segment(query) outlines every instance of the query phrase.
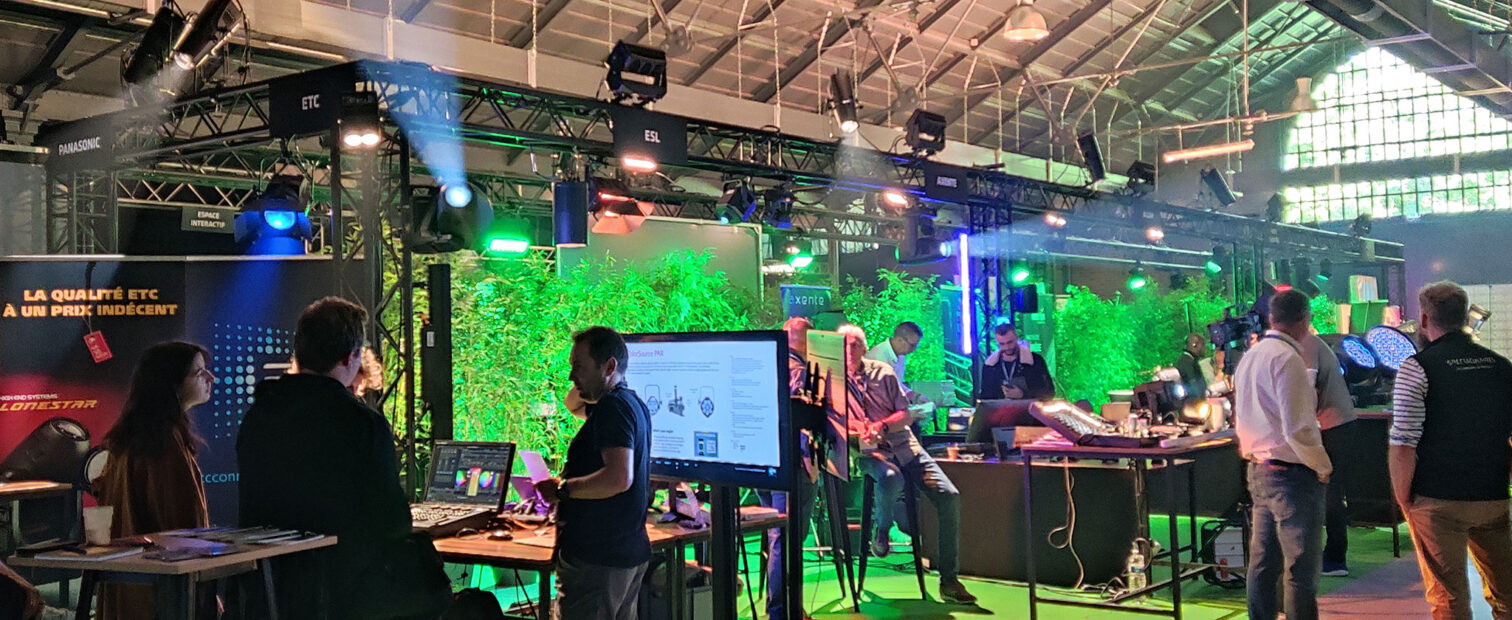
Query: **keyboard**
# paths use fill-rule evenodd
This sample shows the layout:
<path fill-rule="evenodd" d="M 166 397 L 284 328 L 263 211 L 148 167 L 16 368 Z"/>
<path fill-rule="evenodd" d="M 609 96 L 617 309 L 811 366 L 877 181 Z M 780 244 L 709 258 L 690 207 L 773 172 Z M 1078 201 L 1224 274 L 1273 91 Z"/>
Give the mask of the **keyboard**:
<path fill-rule="evenodd" d="M 476 506 L 454 504 L 426 503 L 411 504 L 412 531 L 423 531 L 435 538 L 449 537 L 466 528 L 481 530 L 495 517 L 495 510 Z"/>

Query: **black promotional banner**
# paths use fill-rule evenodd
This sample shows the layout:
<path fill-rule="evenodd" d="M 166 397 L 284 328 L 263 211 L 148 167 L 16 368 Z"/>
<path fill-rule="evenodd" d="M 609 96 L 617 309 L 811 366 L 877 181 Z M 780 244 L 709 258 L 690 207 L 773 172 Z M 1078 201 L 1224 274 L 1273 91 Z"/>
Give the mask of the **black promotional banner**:
<path fill-rule="evenodd" d="M 61 124 L 43 130 L 36 139 L 35 143 L 48 149 L 50 154 L 45 165 L 53 174 L 93 169 L 110 169 L 115 163 L 114 139 L 116 130 L 115 115 L 101 115 Z"/>
<path fill-rule="evenodd" d="M 65 461 L 52 470 L 82 472 L 84 453 L 100 444 L 122 410 L 134 365 L 146 348 L 158 342 L 187 339 L 213 352 L 208 365 L 217 378 L 210 402 L 193 409 L 197 431 L 206 442 L 199 453 L 212 523 L 237 523 L 235 436 L 257 380 L 286 371 L 292 352 L 292 331 L 300 310 L 333 289 L 328 259 L 248 259 L 103 261 L 69 260 L 0 261 L 0 469 L 10 470 L 29 443 L 45 443 L 49 461 Z M 82 437 L 47 437 L 61 418 L 65 427 L 82 429 Z"/>
<path fill-rule="evenodd" d="M 635 156 L 652 159 L 662 165 L 681 165 L 687 162 L 687 122 L 681 118 L 637 108 L 616 107 L 610 110 L 613 126 L 614 153 L 616 157 Z"/>
<path fill-rule="evenodd" d="M 967 169 L 957 166 L 930 161 L 924 161 L 922 165 L 922 171 L 925 176 L 924 192 L 927 197 L 935 200 L 965 204 L 971 198 Z"/>
<path fill-rule="evenodd" d="M 356 70 L 353 64 L 343 64 L 312 71 L 299 73 L 275 79 L 269 83 L 269 128 L 272 136 L 282 138 L 313 134 L 327 131 L 336 125 L 341 109 L 341 96 L 355 91 Z"/>

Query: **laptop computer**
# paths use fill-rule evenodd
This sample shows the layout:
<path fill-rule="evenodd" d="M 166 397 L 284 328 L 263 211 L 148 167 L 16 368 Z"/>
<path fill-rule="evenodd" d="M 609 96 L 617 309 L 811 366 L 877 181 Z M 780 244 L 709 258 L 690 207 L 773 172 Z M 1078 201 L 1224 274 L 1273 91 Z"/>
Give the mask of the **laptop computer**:
<path fill-rule="evenodd" d="M 423 502 L 411 504 L 412 526 L 413 531 L 423 531 L 436 538 L 451 536 L 464 528 L 483 529 L 498 513 L 502 507 L 515 454 L 515 445 L 507 442 L 466 442 L 439 440 L 433 446 Z"/>

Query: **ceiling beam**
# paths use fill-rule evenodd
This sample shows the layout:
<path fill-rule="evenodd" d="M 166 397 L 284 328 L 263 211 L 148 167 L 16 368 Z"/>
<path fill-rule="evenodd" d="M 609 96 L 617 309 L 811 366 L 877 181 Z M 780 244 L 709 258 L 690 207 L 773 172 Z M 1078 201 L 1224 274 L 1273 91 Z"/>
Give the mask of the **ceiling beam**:
<path fill-rule="evenodd" d="M 630 36 L 625 39 L 626 41 L 638 43 L 648 35 L 651 29 L 656 27 L 662 23 L 659 15 L 663 12 L 670 16 L 673 10 L 680 4 L 681 0 L 666 0 L 662 5 L 662 12 L 654 12 L 641 22 Z"/>
<path fill-rule="evenodd" d="M 918 33 L 920 37 L 957 5 L 962 0 L 945 0 L 938 9 L 918 23 Z M 857 84 L 865 83 L 869 78 L 886 65 L 888 59 L 879 55 L 871 61 L 857 77 Z M 900 52 L 916 42 L 914 35 L 910 34 L 900 38 L 893 47 L 892 53 Z"/>
<path fill-rule="evenodd" d="M 1216 0 L 1196 16 L 1180 25 L 1176 31 L 1167 36 L 1165 45 L 1152 45 L 1147 49 L 1131 55 L 1125 66 L 1137 67 L 1182 37 L 1194 27 L 1204 22 L 1220 10 L 1231 5 L 1228 0 Z M 995 129 L 988 127 L 971 139 L 971 143 L 978 144 L 987 139 Z M 1014 110 L 1003 119 L 1003 124 L 1012 119 L 1019 112 L 1027 108 L 1021 99 L 1015 102 Z M 1048 133 L 1048 126 L 1046 130 L 1034 134 L 1030 140 L 1019 140 L 1020 144 L 1030 143 Z M 1136 95 L 1128 98 L 1129 102 L 1150 102 L 1150 97 L 1140 97 Z M 1205 49 L 1203 55 L 1210 55 L 1221 43 Z M 1076 66 L 1073 62 L 1073 69 L 1062 72 L 1062 77 L 1069 77 Z M 1130 106 L 1139 107 L 1135 103 Z"/>
<path fill-rule="evenodd" d="M 1262 48 L 1271 46 L 1275 39 L 1301 23 L 1307 16 L 1308 10 L 1304 9 L 1299 11 L 1281 27 L 1277 28 L 1252 47 Z M 1184 102 L 1188 101 L 1213 85 L 1213 81 L 1198 79 L 1194 85 L 1170 100 L 1176 102 L 1173 107 L 1179 107 Z M 1205 63 L 1198 63 L 1188 67 L 1178 77 L 1167 84 L 1176 84 L 1189 73 Z M 1155 100 L 1159 91 L 1143 99 Z M 1306 47 L 1298 47 L 1288 53 L 1306 49 Z M 1170 114 L 1154 117 L 1158 119 L 1171 116 Z"/>
<path fill-rule="evenodd" d="M 1008 74 L 998 80 L 999 84 L 1006 84 L 1027 74 L 1028 68 L 1072 32 L 1083 25 L 1111 4 L 1111 0 L 1093 0 L 1053 26 L 1047 37 L 1037 42 L 1016 59 L 1020 68 L 1011 69 Z M 965 102 L 959 113 L 947 114 L 948 123 L 954 123 L 965 117 L 970 111 L 992 97 L 999 91 L 984 89 L 980 92 L 968 95 Z"/>
<path fill-rule="evenodd" d="M 1175 67 L 1145 76 L 1146 87 L 1132 94 L 1133 99 L 1142 101 L 1154 100 L 1171 85 L 1178 83 L 1193 71 L 1208 63 L 1198 62 L 1190 65 Z M 1283 4 L 1283 0 L 1251 0 L 1248 4 L 1250 13 L 1248 21 L 1250 28 L 1261 22 L 1273 11 Z M 1209 56 L 1241 40 L 1244 32 L 1243 20 L 1227 34 L 1216 38 L 1215 42 L 1201 52 L 1200 56 Z M 1133 109 L 1117 113 L 1109 121 L 1109 126 L 1125 118 Z M 1178 102 L 1185 101 L 1195 93 L 1188 91 L 1184 96 L 1171 99 Z M 1205 88 L 1209 85 L 1202 82 L 1199 86 Z"/>
<path fill-rule="evenodd" d="M 691 76 L 683 82 L 690 87 L 700 79 L 722 59 L 731 52 L 746 35 L 747 31 L 738 31 L 720 45 L 713 54 L 706 58 L 704 62 L 699 65 Z M 770 2 L 760 5 L 752 20 L 740 22 L 744 24 L 759 24 L 772 17 L 776 9 L 783 5 L 786 0 L 770 0 Z"/>
<path fill-rule="evenodd" d="M 545 7 L 535 16 L 536 25 L 535 30 L 544 32 L 552 21 L 570 4 L 573 0 L 549 0 Z M 534 35 L 531 24 L 527 23 L 516 29 L 507 42 L 512 47 L 524 49 L 532 43 Z"/>
<path fill-rule="evenodd" d="M 52 36 L 43 52 L 26 74 L 9 89 L 9 93 L 12 98 L 11 109 L 19 110 L 30 100 L 39 95 L 57 81 L 63 79 L 55 65 L 79 33 L 85 22 L 85 17 L 72 15 L 65 18 L 59 31 Z"/>
<path fill-rule="evenodd" d="M 399 16 L 400 20 L 405 23 L 411 23 L 418 15 L 432 0 L 414 0 Z"/>
<path fill-rule="evenodd" d="M 837 44 L 844 35 L 850 32 L 854 25 L 853 20 L 843 17 L 833 22 L 825 29 L 822 41 L 816 40 L 808 45 L 796 58 L 786 64 L 754 92 L 753 99 L 765 103 L 772 99 L 777 93 L 781 86 L 793 82 L 818 60 L 824 51 Z M 882 0 L 862 0 L 857 3 L 856 10 L 868 9 L 880 4 Z M 864 16 L 856 19 L 866 19 Z"/>

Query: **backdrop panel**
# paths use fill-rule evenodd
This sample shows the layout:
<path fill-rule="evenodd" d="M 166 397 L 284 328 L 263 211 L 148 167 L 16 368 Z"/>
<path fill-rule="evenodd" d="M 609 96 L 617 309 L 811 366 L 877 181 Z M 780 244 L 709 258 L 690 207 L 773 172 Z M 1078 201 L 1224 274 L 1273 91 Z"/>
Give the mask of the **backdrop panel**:
<path fill-rule="evenodd" d="M 211 402 L 194 409 L 197 428 L 206 443 L 199 454 L 213 523 L 232 524 L 236 519 L 235 435 L 257 380 L 284 371 L 291 356 L 293 328 L 300 309 L 335 289 L 328 259 L 109 260 L 99 261 L 72 258 L 0 261 L 0 431 L 0 465 L 19 463 L 28 446 L 46 443 L 44 453 L 67 471 L 82 471 L 81 452 L 98 446 L 122 410 L 132 371 L 143 350 L 155 343 L 179 338 L 203 345 L 212 352 L 211 370 L 218 377 Z M 70 436 L 60 444 L 55 417 L 74 422 L 88 438 Z"/>

